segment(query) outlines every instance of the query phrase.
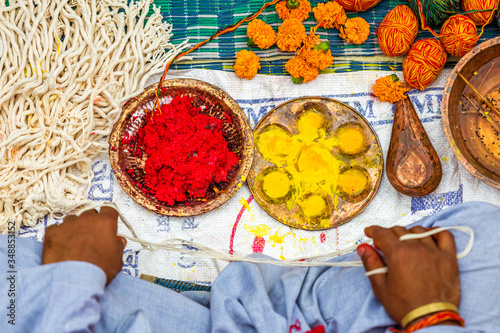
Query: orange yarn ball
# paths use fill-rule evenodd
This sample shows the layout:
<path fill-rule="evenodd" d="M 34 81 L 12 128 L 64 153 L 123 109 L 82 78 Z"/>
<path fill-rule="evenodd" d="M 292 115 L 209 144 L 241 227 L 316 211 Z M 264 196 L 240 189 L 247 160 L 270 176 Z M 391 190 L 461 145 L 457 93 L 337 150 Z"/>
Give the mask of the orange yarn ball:
<path fill-rule="evenodd" d="M 443 46 L 439 40 L 430 38 L 421 40 L 420 40 L 413 44 L 406 58 L 403 63 L 403 73 L 406 83 L 410 86 L 417 89 L 423 90 L 433 82 L 440 73 L 446 63 L 447 55 Z"/>
<path fill-rule="evenodd" d="M 473 10 L 496 9 L 499 5 L 500 0 L 462 0 L 462 7 L 465 12 Z M 491 11 L 479 12 L 465 14 L 473 20 L 476 25 L 481 25 L 489 24 L 493 20 L 495 16 L 494 14 L 494 10 Z"/>
<path fill-rule="evenodd" d="M 444 47 L 452 56 L 461 57 L 473 48 L 477 43 L 479 38 L 476 26 L 471 19 L 463 15 L 454 15 L 447 20 L 442 26 L 440 35 L 441 35 L 440 39 Z"/>
<path fill-rule="evenodd" d="M 362 12 L 367 10 L 373 7 L 378 4 L 381 0 L 337 0 L 337 1 L 345 10 L 355 12 Z"/>
<path fill-rule="evenodd" d="M 404 5 L 399 5 L 391 10 L 384 18 L 381 23 L 376 32 L 377 33 L 379 45 L 385 55 L 390 56 L 398 56 L 407 53 L 418 33 L 418 29 L 419 23 L 417 17 L 409 7 Z"/>

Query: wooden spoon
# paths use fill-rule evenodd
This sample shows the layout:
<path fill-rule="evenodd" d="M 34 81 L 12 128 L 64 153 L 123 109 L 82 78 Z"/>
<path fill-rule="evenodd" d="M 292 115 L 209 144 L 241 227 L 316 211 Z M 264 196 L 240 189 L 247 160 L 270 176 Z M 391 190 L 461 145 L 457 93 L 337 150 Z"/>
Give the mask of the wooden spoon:
<path fill-rule="evenodd" d="M 394 119 L 389 149 L 387 157 L 386 167 L 387 177 L 394 188 L 401 193 L 409 196 L 416 197 L 427 195 L 435 190 L 438 186 L 442 177 L 442 167 L 438 156 L 417 114 L 409 97 L 396 102 Z"/>

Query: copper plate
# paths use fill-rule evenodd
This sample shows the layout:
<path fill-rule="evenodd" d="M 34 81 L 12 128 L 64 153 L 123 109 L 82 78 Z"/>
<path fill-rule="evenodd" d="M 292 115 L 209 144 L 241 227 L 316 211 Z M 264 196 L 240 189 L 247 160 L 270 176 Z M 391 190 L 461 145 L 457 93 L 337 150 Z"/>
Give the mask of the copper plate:
<path fill-rule="evenodd" d="M 368 175 L 369 181 L 368 190 L 361 199 L 348 201 L 339 196 L 337 208 L 332 210 L 327 226 L 320 224 L 305 217 L 299 213 L 300 209 L 296 203 L 289 211 L 285 203 L 275 204 L 267 201 L 258 185 L 257 176 L 260 172 L 275 165 L 263 158 L 256 147 L 254 161 L 248 179 L 248 185 L 254 197 L 260 206 L 270 215 L 277 220 L 291 227 L 309 230 L 320 230 L 335 227 L 349 221 L 363 211 L 373 198 L 379 187 L 383 171 L 383 161 L 382 152 L 378 138 L 366 119 L 353 108 L 337 100 L 321 97 L 308 97 L 290 100 L 278 106 L 269 112 L 257 125 L 254 130 L 254 134 L 271 124 L 278 124 L 289 131 L 292 135 L 298 133 L 297 124 L 298 115 L 303 111 L 312 107 L 320 110 L 328 119 L 329 127 L 327 139 L 340 127 L 353 123 L 360 126 L 369 142 L 369 147 L 362 154 L 355 157 L 349 157 L 340 153 L 335 147 L 331 154 L 341 161 L 344 167 L 362 167 Z M 334 198 L 327 196 L 328 206 L 333 207 Z"/>
<path fill-rule="evenodd" d="M 459 72 L 484 96 L 491 93 L 497 93 L 496 100 L 500 102 L 498 94 L 500 87 L 500 37 L 495 37 L 477 46 L 463 57 L 456 65 L 446 83 L 443 96 L 441 111 L 444 130 L 448 141 L 455 155 L 467 171 L 485 183 L 500 189 L 500 157 L 498 150 L 500 146 L 500 135 L 487 120 L 479 114 L 480 104 L 474 100 L 472 91 L 456 73 Z M 485 109 L 493 121 L 500 125 L 500 118 L 486 107 Z M 500 109 L 500 103 L 497 103 L 496 109 Z M 469 98 L 473 102 L 470 106 Z"/>
<path fill-rule="evenodd" d="M 235 194 L 245 181 L 252 164 L 253 156 L 253 138 L 250 124 L 244 113 L 237 103 L 226 93 L 222 90 L 205 82 L 191 79 L 174 79 L 165 81 L 160 91 L 160 101 L 167 104 L 174 95 L 187 95 L 195 97 L 194 103 L 213 106 L 207 111 L 209 115 L 223 120 L 226 114 L 232 118 L 232 122 L 224 124 L 224 136 L 228 143 L 229 149 L 237 154 L 240 158 L 239 165 L 231 170 L 228 176 L 229 181 L 216 185 L 216 190 L 210 189 L 207 193 L 207 200 L 192 200 L 172 205 L 168 205 L 152 196 L 144 193 L 141 188 L 144 187 L 144 164 L 145 158 L 139 159 L 133 155 L 133 151 L 137 149 L 136 143 L 122 144 L 122 139 L 128 135 L 136 135 L 139 129 L 146 124 L 146 117 L 154 110 L 156 84 L 149 87 L 139 96 L 128 101 L 123 108 L 119 121 L 115 124 L 110 137 L 110 158 L 113 171 L 119 183 L 126 193 L 135 201 L 149 210 L 168 216 L 192 216 L 202 214 L 220 206 Z M 127 170 L 133 170 L 129 174 Z"/>

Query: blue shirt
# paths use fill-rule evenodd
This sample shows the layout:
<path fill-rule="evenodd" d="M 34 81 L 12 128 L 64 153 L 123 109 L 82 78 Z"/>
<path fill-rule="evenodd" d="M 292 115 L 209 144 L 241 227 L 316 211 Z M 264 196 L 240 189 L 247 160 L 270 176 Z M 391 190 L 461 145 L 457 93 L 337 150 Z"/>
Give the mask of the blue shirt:
<path fill-rule="evenodd" d="M 7 235 L 0 238 L 0 266 L 6 277 L 0 280 L 0 306 L 5 314 L 0 317 L 0 332 L 209 332 L 306 332 L 319 325 L 323 325 L 326 332 L 388 332 L 389 327 L 398 327 L 375 297 L 362 268 L 317 267 L 309 269 L 233 262 L 223 270 L 212 286 L 212 292 L 187 292 L 180 294 L 160 286 L 121 273 L 105 288 L 106 278 L 104 272 L 96 266 L 83 262 L 65 262 L 41 266 L 42 244 L 28 239 L 16 238 L 15 273 L 9 273 Z M 468 203 L 440 212 L 417 223 L 425 227 L 461 225 L 471 226 L 475 232 L 475 243 L 470 255 L 459 261 L 462 292 L 460 312 L 466 321 L 466 328 L 451 326 L 434 326 L 418 331 L 423 333 L 470 332 L 500 332 L 500 209 L 489 204 Z M 458 250 L 462 250 L 468 240 L 468 235 L 454 232 Z M 352 253 L 335 259 L 339 261 L 359 260 L 356 254 Z"/>

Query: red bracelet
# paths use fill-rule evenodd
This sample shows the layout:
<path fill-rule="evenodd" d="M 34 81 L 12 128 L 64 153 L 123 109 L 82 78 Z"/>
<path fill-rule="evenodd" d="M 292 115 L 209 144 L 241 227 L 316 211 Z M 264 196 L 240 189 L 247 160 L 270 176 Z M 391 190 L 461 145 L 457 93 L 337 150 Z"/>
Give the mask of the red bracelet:
<path fill-rule="evenodd" d="M 432 326 L 441 322 L 450 320 L 459 323 L 460 326 L 464 327 L 465 323 L 464 319 L 457 313 L 452 311 L 441 311 L 423 319 L 418 321 L 414 324 L 401 331 L 395 329 L 391 329 L 392 332 L 407 333 L 412 333 L 420 329 Z"/>

